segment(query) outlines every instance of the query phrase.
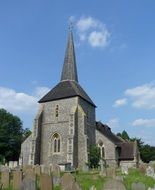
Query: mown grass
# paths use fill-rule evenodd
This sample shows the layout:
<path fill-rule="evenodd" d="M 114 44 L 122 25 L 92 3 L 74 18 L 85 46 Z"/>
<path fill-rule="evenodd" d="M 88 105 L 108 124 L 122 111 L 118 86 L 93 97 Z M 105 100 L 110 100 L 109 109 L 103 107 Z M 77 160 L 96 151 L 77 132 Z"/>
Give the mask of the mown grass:
<path fill-rule="evenodd" d="M 76 174 L 73 174 L 76 179 L 77 183 L 79 184 L 82 189 L 83 190 L 89 190 L 90 187 L 95 186 L 97 190 L 101 190 L 103 189 L 103 185 L 105 181 L 105 178 L 101 177 L 98 172 L 92 171 L 94 172 L 79 172 L 81 171 L 77 172 Z"/>
<path fill-rule="evenodd" d="M 124 182 L 123 180 L 125 187 L 126 185 L 127 190 L 131 190 L 131 186 L 133 182 L 141 182 L 145 184 L 146 188 L 146 190 L 150 187 L 154 187 L 155 183 L 155 180 L 154 179 L 143 174 L 138 170 L 136 169 L 129 169 L 129 174 L 124 177 Z"/>

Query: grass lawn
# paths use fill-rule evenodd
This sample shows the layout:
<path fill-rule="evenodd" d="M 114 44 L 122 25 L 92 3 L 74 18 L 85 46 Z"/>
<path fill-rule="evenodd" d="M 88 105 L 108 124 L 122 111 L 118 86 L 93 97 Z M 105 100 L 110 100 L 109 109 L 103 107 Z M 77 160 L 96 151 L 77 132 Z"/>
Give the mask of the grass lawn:
<path fill-rule="evenodd" d="M 135 169 L 129 169 L 129 175 L 125 176 L 124 181 L 125 187 L 126 185 L 127 190 L 131 190 L 131 186 L 133 182 L 141 182 L 145 184 L 146 188 L 146 190 L 149 188 L 147 187 L 154 187 L 155 183 L 155 180 L 154 179 L 143 174 L 139 171 Z"/>
<path fill-rule="evenodd" d="M 96 171 L 88 172 L 79 172 L 81 171 L 77 172 L 79 173 L 73 174 L 76 179 L 76 180 L 82 189 L 83 190 L 90 190 L 88 189 L 94 185 L 95 186 L 97 190 L 101 190 L 103 189 L 103 185 L 105 181 L 105 178 L 100 176 L 99 174 L 100 173 Z"/>

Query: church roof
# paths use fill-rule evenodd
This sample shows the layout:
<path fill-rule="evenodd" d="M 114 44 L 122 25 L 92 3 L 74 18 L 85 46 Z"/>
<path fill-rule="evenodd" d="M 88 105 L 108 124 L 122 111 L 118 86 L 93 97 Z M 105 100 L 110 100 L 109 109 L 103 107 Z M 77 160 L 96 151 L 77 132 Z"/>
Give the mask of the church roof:
<path fill-rule="evenodd" d="M 133 160 L 134 158 L 134 142 L 121 142 L 123 143 L 118 143 L 117 146 L 121 148 L 121 150 L 119 158 L 121 160 L 129 160 L 127 159 Z"/>
<path fill-rule="evenodd" d="M 120 148 L 120 152 L 119 157 L 120 160 L 133 160 L 134 158 L 134 146 L 135 148 L 134 142 L 126 141 L 120 138 L 113 133 L 111 131 L 110 127 L 107 126 L 109 125 L 106 125 L 100 122 L 96 122 L 96 129 L 99 131 L 106 137 L 110 140 L 119 148 Z"/>
<path fill-rule="evenodd" d="M 69 81 L 63 81 L 59 83 L 50 91 L 38 102 L 41 103 L 51 101 L 57 100 L 60 99 L 68 98 L 77 96 L 82 98 L 83 99 L 88 102 L 95 107 L 96 107 L 92 100 L 90 98 L 79 84 L 75 81 L 71 81 L 67 80 Z"/>
<path fill-rule="evenodd" d="M 61 77 L 61 81 L 50 91 L 42 98 L 39 101 L 39 103 L 41 103 L 55 100 L 73 97 L 78 96 L 88 102 L 95 107 L 96 107 L 92 100 L 90 98 L 80 85 L 79 86 L 78 79 L 76 64 L 76 61 L 74 47 L 73 35 L 71 29 L 69 32 L 67 46 L 64 61 Z"/>
<path fill-rule="evenodd" d="M 104 124 L 101 122 L 96 122 L 96 129 L 99 131 L 110 140 L 116 144 L 119 143 L 124 142 L 122 140 L 113 133 L 112 132 L 109 126 Z"/>

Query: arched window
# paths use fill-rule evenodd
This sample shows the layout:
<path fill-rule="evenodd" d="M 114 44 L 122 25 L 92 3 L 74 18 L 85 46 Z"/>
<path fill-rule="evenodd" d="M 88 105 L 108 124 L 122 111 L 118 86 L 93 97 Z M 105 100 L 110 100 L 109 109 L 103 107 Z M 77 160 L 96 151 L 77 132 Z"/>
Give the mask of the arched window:
<path fill-rule="evenodd" d="M 103 142 L 100 140 L 99 139 L 98 146 L 100 150 L 100 154 L 101 158 L 104 158 L 105 156 L 105 151 Z"/>
<path fill-rule="evenodd" d="M 61 149 L 60 145 L 61 147 L 60 142 L 60 135 L 57 133 L 55 133 L 52 138 L 53 149 L 53 153 L 59 153 L 60 151 L 60 147 Z"/>
<path fill-rule="evenodd" d="M 60 106 L 56 105 L 55 112 L 55 117 L 58 117 L 59 115 L 59 107 Z"/>

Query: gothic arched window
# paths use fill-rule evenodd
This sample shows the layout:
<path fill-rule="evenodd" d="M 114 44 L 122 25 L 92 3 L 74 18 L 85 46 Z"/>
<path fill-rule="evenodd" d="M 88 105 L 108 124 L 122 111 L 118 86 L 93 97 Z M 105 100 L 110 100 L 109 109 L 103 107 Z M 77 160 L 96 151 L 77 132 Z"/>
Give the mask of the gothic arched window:
<path fill-rule="evenodd" d="M 55 133 L 52 138 L 53 149 L 53 153 L 59 153 L 60 151 L 61 146 L 60 148 L 61 145 L 59 144 L 61 144 L 60 139 L 60 135 L 57 133 Z"/>
<path fill-rule="evenodd" d="M 104 158 L 105 156 L 105 151 L 103 142 L 100 140 L 99 139 L 98 146 L 100 150 L 100 154 L 101 158 Z"/>

